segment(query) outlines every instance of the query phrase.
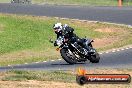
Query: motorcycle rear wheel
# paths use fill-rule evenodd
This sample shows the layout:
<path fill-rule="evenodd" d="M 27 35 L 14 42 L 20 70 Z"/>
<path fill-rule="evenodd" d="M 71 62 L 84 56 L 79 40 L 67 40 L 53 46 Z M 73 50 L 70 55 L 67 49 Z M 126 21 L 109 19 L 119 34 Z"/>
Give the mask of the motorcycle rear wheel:
<path fill-rule="evenodd" d="M 99 63 L 100 57 L 98 53 L 96 51 L 95 55 L 92 55 L 90 59 L 90 62 L 95 63 Z"/>

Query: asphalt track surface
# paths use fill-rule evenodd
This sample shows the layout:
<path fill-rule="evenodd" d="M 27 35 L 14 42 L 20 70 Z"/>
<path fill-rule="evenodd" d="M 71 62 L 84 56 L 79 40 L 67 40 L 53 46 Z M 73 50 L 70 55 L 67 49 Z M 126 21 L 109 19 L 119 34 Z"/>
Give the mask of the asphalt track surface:
<path fill-rule="evenodd" d="M 132 25 L 132 7 L 89 7 L 83 6 L 85 7 L 75 6 L 61 6 L 45 5 L 28 5 L 12 4 L 0 4 L 0 12 L 6 13 L 21 14 L 31 15 L 42 16 L 60 17 L 69 18 L 85 20 L 89 20 L 98 21 L 117 23 L 123 24 Z"/>
<path fill-rule="evenodd" d="M 55 61 L 53 60 L 45 62 L 40 62 L 29 64 L 25 63 L 27 64 L 22 65 L 10 66 L 4 67 L 0 67 L 0 71 L 15 69 L 24 70 L 73 70 L 81 66 L 82 67 L 87 68 L 85 69 L 100 68 L 131 68 L 132 66 L 132 47 L 130 48 L 123 49 L 117 50 L 116 50 L 109 52 L 105 52 L 101 54 L 100 55 L 101 58 L 99 63 L 91 63 L 88 61 L 84 63 L 79 63 L 74 65 L 70 65 L 66 63 L 63 59 L 55 60 Z"/>
<path fill-rule="evenodd" d="M 61 6 L 43 5 L 28 5 L 10 4 L 0 4 L 0 12 L 3 13 L 21 14 L 25 15 L 44 16 L 59 17 L 76 19 L 87 20 L 98 21 L 116 23 L 123 24 L 132 25 L 132 7 L 110 7 L 89 7 L 71 6 Z M 93 68 L 102 68 L 100 67 L 107 68 L 131 68 L 132 66 L 132 47 L 130 47 L 128 48 L 119 50 L 115 50 L 111 52 L 106 52 L 102 54 L 100 54 L 101 59 L 100 62 L 95 64 L 91 63 L 88 61 L 84 63 L 79 63 L 74 65 L 70 65 L 66 63 L 63 59 L 47 61 L 35 63 L 21 65 L 2 67 L 0 67 L 0 71 L 15 69 L 30 70 L 73 70 L 78 67 L 82 66 L 86 68 L 86 69 Z"/>

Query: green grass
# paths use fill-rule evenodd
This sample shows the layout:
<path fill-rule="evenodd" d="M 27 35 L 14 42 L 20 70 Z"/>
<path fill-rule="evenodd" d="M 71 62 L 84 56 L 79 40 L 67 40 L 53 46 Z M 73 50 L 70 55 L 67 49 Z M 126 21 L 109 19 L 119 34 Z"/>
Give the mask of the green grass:
<path fill-rule="evenodd" d="M 118 6 L 118 4 L 117 0 L 33 0 L 33 3 L 38 3 L 51 4 L 65 5 L 85 5 L 98 6 Z M 123 5 L 126 6 L 131 6 L 132 5 L 132 1 L 128 0 L 125 1 L 125 0 L 124 1 Z"/>
<path fill-rule="evenodd" d="M 10 0 L 0 0 L 0 3 L 10 3 L 12 1 Z"/>
<path fill-rule="evenodd" d="M 99 23 L 93 23 L 83 22 L 70 20 L 65 20 L 53 18 L 45 17 L 24 16 L 20 16 L 4 14 L 0 14 L 0 66 L 4 66 L 16 64 L 30 63 L 34 62 L 47 60 L 60 58 L 60 56 L 59 52 L 56 51 L 54 46 L 49 41 L 50 36 L 54 41 L 56 38 L 56 36 L 52 28 L 53 24 L 57 22 L 67 23 L 68 24 L 75 29 L 75 33 L 80 37 L 84 37 L 85 36 L 89 38 L 108 38 L 119 38 L 118 41 L 111 44 L 106 45 L 102 47 L 97 48 L 98 52 L 99 51 L 105 50 L 113 48 L 122 47 L 122 46 L 132 44 L 132 29 L 124 26 L 120 26 L 116 25 Z M 114 29 L 116 30 L 120 30 L 120 32 L 108 33 L 106 33 L 95 31 L 95 29 L 104 29 L 106 28 Z"/>
<path fill-rule="evenodd" d="M 47 50 L 49 48 L 53 48 L 52 44 L 50 43 L 49 42 L 49 38 L 52 37 L 55 39 L 56 36 L 53 31 L 52 27 L 56 20 L 51 18 L 42 20 L 36 19 L 37 20 L 31 19 L 26 19 L 26 17 L 18 16 L 2 16 L 1 14 L 0 19 L 0 24 L 3 25 L 3 29 L 4 28 L 0 34 L 0 54 L 7 53 L 20 50 L 31 49 Z M 92 38 L 99 37 L 103 36 L 103 33 L 92 31 L 94 30 L 89 30 L 89 32 L 88 33 L 86 28 L 82 28 L 74 25 L 74 28 L 76 28 L 76 31 L 75 31 L 80 37 L 84 37 L 84 35 L 92 37 Z"/>
<path fill-rule="evenodd" d="M 118 3 L 116 1 L 112 0 L 33 0 L 33 2 L 38 3 L 42 3 L 55 4 L 61 4 L 59 5 L 65 4 L 69 4 L 82 5 L 111 5 L 112 2 L 112 5 L 116 5 Z"/>
<path fill-rule="evenodd" d="M 42 71 L 25 71 L 17 70 L 13 70 L 11 71 L 3 72 L 4 75 L 0 78 L 0 80 L 5 81 L 24 81 L 31 80 L 46 81 L 53 81 L 68 82 L 75 82 L 76 76 L 68 72 L 56 71 L 49 72 L 47 71 L 48 72 Z"/>
<path fill-rule="evenodd" d="M 93 6 L 118 6 L 118 2 L 117 1 L 119 0 L 32 0 L 32 3 L 35 4 L 43 4 L 41 3 L 46 4 L 50 4 L 65 5 L 78 5 Z M 124 0 L 124 1 L 123 5 L 126 6 L 132 6 L 132 0 Z M 10 3 L 11 0 L 0 0 L 0 3 Z"/>
<path fill-rule="evenodd" d="M 4 31 L 0 33 L 0 38 L 1 42 L 0 43 L 0 53 L 3 54 L 1 53 L 6 53 L 8 52 L 20 50 L 27 49 L 36 48 L 34 47 L 43 46 L 41 45 L 45 46 L 44 50 L 45 48 L 46 50 L 49 45 L 48 41 L 48 37 L 53 35 L 51 28 L 51 26 L 52 24 L 47 21 L 44 22 L 35 20 L 33 21 L 34 20 L 22 19 L 18 17 L 2 16 L 0 18 L 0 23 L 5 26 L 4 29 Z"/>

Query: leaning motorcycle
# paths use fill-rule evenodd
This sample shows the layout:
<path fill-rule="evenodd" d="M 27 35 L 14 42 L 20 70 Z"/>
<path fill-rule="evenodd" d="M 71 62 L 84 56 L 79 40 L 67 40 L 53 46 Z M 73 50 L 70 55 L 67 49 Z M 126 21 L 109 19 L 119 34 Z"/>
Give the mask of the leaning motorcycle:
<path fill-rule="evenodd" d="M 84 62 L 88 60 L 93 63 L 98 63 L 100 59 L 100 57 L 98 53 L 94 47 L 93 49 L 92 42 L 94 42 L 93 40 L 84 38 L 85 42 L 84 42 L 88 47 L 88 49 L 86 49 L 78 44 L 77 42 L 71 42 L 67 39 L 64 38 L 64 36 L 59 36 L 59 38 L 55 41 L 58 47 L 57 50 L 60 50 L 60 53 L 62 57 L 67 63 L 71 64 L 75 64 L 79 62 Z"/>

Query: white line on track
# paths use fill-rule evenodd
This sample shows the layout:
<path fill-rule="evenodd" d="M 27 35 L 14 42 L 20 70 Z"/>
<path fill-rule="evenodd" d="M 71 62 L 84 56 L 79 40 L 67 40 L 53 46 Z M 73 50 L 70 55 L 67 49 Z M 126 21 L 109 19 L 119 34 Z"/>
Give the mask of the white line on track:
<path fill-rule="evenodd" d="M 116 51 L 120 51 L 118 48 Z"/>
<path fill-rule="evenodd" d="M 52 62 L 56 60 L 51 60 Z"/>
<path fill-rule="evenodd" d="M 44 61 L 42 62 L 46 62 L 48 61 Z"/>
<path fill-rule="evenodd" d="M 130 49 L 128 47 L 124 49 Z"/>
<path fill-rule="evenodd" d="M 125 48 L 121 49 L 121 50 L 125 50 L 123 49 Z"/>
<path fill-rule="evenodd" d="M 113 51 L 111 52 L 115 52 L 117 51 Z"/>
<path fill-rule="evenodd" d="M 59 59 L 57 60 L 61 60 L 63 59 Z"/>
<path fill-rule="evenodd" d="M 104 53 L 100 53 L 98 54 L 102 54 Z"/>
<path fill-rule="evenodd" d="M 104 53 L 108 53 L 110 52 L 106 52 Z"/>

